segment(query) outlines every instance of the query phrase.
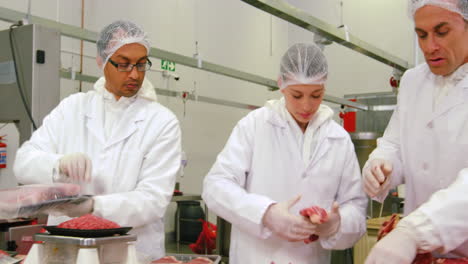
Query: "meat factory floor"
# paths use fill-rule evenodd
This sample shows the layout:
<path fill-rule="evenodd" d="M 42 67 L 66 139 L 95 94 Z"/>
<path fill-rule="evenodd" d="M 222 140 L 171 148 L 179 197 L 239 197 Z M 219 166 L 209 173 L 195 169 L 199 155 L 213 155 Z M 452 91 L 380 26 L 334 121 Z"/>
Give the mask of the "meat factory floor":
<path fill-rule="evenodd" d="M 187 254 L 194 254 L 189 247 L 189 245 L 184 243 L 180 243 L 178 247 L 177 244 L 178 243 L 170 241 L 172 242 L 166 242 L 166 252 L 170 253 Z"/>
<path fill-rule="evenodd" d="M 171 253 L 180 254 L 194 254 L 189 247 L 189 244 L 187 243 L 180 243 L 178 248 L 177 246 L 177 243 L 174 241 L 166 240 L 166 244 L 165 244 L 167 255 L 171 255 Z M 229 263 L 227 258 L 222 258 L 221 262 L 218 264 L 227 264 Z M 216 251 L 214 254 L 217 255 Z"/>

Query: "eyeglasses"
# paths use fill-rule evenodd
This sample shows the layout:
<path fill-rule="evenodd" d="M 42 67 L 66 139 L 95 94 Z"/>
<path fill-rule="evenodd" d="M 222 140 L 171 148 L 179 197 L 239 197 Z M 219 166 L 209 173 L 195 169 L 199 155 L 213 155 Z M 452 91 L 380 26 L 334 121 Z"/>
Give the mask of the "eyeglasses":
<path fill-rule="evenodd" d="M 150 69 L 152 65 L 152 63 L 147 57 L 147 62 L 143 63 L 132 64 L 126 63 L 117 63 L 111 60 L 112 59 L 107 60 L 115 67 L 116 67 L 119 72 L 131 72 L 136 65 L 136 67 L 137 71 L 142 72 L 144 72 Z"/>

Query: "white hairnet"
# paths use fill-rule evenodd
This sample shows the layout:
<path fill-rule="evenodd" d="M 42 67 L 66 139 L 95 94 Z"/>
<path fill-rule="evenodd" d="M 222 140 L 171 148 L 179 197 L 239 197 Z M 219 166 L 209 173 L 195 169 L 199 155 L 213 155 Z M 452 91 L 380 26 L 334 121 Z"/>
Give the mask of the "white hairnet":
<path fill-rule="evenodd" d="M 327 61 L 321 50 L 317 45 L 310 43 L 299 43 L 291 46 L 282 57 L 280 67 L 279 79 L 278 83 L 280 89 L 283 89 L 290 85 L 301 84 L 324 84 L 327 79 L 328 69 Z"/>
<path fill-rule="evenodd" d="M 466 20 L 468 20 L 468 0 L 409 0 L 409 12 L 412 18 L 413 17 L 414 17 L 415 12 L 420 8 L 426 5 L 431 5 L 443 8 L 456 13 L 460 14 Z"/>
<path fill-rule="evenodd" d="M 150 45 L 146 34 L 139 26 L 132 22 L 123 20 L 118 20 L 106 26 L 99 34 L 97 42 L 97 49 L 98 55 L 102 60 L 102 69 L 104 67 L 110 57 L 121 47 L 127 44 L 136 43 L 143 45 L 146 49 L 148 55 L 150 50 Z"/>

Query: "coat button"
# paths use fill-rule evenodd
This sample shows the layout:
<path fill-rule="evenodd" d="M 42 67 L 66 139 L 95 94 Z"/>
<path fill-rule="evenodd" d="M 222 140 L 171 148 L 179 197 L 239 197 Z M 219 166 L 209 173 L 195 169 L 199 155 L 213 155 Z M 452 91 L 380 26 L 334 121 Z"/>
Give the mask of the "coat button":
<path fill-rule="evenodd" d="M 432 129 L 434 127 L 433 122 L 429 122 L 427 126 L 428 128 Z"/>

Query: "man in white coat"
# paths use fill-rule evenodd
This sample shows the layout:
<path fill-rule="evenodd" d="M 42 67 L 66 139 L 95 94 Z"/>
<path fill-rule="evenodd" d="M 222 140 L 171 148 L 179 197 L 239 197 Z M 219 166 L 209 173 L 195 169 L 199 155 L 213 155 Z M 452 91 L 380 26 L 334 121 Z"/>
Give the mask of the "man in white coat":
<path fill-rule="evenodd" d="M 232 224 L 229 261 L 233 264 L 264 263 L 324 264 L 330 262 L 330 250 L 350 248 L 364 233 L 367 198 L 362 189 L 360 172 L 353 145 L 347 132 L 332 119 L 333 112 L 328 106 L 321 104 L 325 91 L 324 85 L 328 72 L 326 59 L 320 48 L 313 44 L 294 44 L 282 57 L 278 84 L 284 97 L 280 99 L 267 102 L 266 106 L 252 112 L 238 122 L 222 152 L 218 156 L 214 165 L 204 180 L 202 197 L 210 209 Z M 299 214 L 300 210 L 315 205 L 327 209 L 329 218 L 325 223 L 320 224 Z M 307 244 L 303 242 L 313 234 L 320 236 L 317 241 Z"/>
<path fill-rule="evenodd" d="M 468 213 L 466 209 L 468 205 L 468 41 L 468 0 L 410 0 L 409 5 L 415 24 L 415 30 L 419 40 L 419 45 L 427 62 L 405 72 L 401 82 L 397 106 L 383 137 L 378 140 L 378 146 L 370 156 L 363 170 L 365 189 L 368 195 L 383 202 L 390 188 L 403 183 L 407 184 L 404 212 L 406 216 L 390 234 L 376 244 L 365 263 L 371 264 L 376 263 L 398 264 L 411 263 L 417 252 L 430 252 L 441 257 L 456 258 L 460 256 L 468 256 Z"/>
<path fill-rule="evenodd" d="M 180 128 L 175 115 L 169 110 L 156 102 L 156 96 L 153 86 L 145 77 L 145 72 L 152 66 L 148 56 L 150 48 L 145 32 L 131 21 L 117 21 L 103 28 L 98 37 L 97 46 L 98 53 L 97 58 L 98 65 L 103 69 L 104 75 L 95 83 L 93 91 L 74 94 L 64 99 L 44 120 L 43 124 L 18 151 L 15 162 L 14 171 L 19 182 L 24 184 L 62 182 L 80 183 L 82 193 L 94 195 L 93 199 L 78 206 L 71 205 L 61 209 L 63 214 L 74 217 L 90 213 L 116 222 L 120 225 L 133 227 L 131 233 L 138 235 L 137 250 L 157 259 L 165 255 L 163 217 L 172 196 L 176 175 L 180 165 Z M 49 216 L 48 224 L 57 224 L 71 218 Z"/>

